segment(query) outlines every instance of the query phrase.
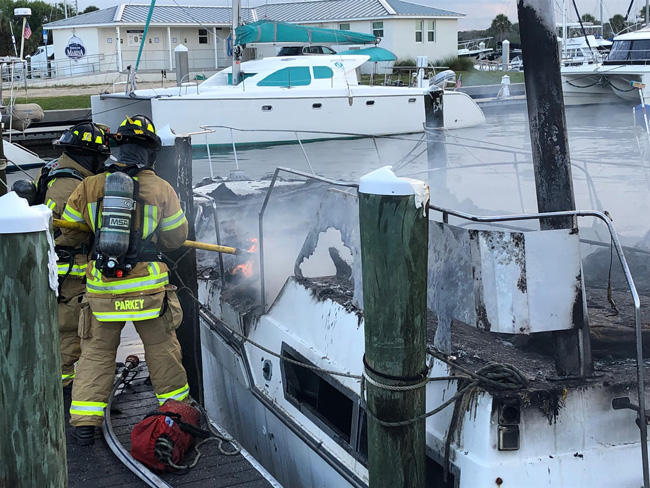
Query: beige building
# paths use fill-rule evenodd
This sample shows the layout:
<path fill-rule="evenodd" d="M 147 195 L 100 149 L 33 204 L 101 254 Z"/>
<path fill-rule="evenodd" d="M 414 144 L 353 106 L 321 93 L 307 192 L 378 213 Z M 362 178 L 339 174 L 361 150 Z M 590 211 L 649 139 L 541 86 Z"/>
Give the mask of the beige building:
<path fill-rule="evenodd" d="M 432 61 L 457 54 L 457 23 L 462 14 L 397 0 L 329 0 L 270 4 L 258 8 L 242 8 L 242 23 L 266 19 L 336 29 L 370 33 L 381 39 L 380 46 L 394 52 L 398 58 L 413 58 L 425 54 Z M 53 38 L 54 68 L 59 76 L 84 75 L 123 70 L 135 65 L 142 42 L 149 5 L 124 4 L 50 23 L 44 26 Z M 190 71 L 210 71 L 230 65 L 228 39 L 231 29 L 231 9 L 227 7 L 160 5 L 155 7 L 142 51 L 138 71 L 174 70 L 174 48 L 182 44 L 189 49 Z M 261 56 L 275 55 L 276 46 L 256 46 L 257 50 L 252 55 Z"/>

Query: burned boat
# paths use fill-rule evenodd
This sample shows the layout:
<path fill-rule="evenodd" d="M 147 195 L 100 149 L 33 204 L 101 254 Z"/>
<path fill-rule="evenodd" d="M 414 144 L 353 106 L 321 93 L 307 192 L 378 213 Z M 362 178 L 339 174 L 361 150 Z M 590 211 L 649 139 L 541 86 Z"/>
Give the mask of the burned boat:
<path fill-rule="evenodd" d="M 441 410 L 426 419 L 427 486 L 609 486 L 615 464 L 620 486 L 639 486 L 642 479 L 641 448 L 638 419 L 637 369 L 634 360 L 634 324 L 624 320 L 631 350 L 612 353 L 611 342 L 593 333 L 595 368 L 581 377 L 560 373 L 554 360 L 552 334 L 577 328 L 584 290 L 577 229 L 518 232 L 486 227 L 490 220 L 539 220 L 544 214 L 487 218 L 464 214 L 432 205 L 429 226 L 427 358 L 426 411 Z M 223 256 L 220 263 L 207 255 L 199 257 L 200 325 L 206 409 L 239 440 L 284 486 L 368 486 L 368 418 L 361 378 L 364 374 L 364 315 L 357 185 L 279 168 L 272 179 L 265 182 L 223 181 L 194 189 L 198 206 L 197 235 L 202 241 L 216 240 L 252 250 L 240 256 Z M 609 319 L 600 304 L 604 290 L 587 290 L 588 314 L 601 329 L 612 331 L 621 317 Z M 467 220 L 480 220 L 474 227 L 456 225 Z M 292 173 L 308 179 L 281 180 Z M 635 305 L 619 299 L 621 310 Z"/>

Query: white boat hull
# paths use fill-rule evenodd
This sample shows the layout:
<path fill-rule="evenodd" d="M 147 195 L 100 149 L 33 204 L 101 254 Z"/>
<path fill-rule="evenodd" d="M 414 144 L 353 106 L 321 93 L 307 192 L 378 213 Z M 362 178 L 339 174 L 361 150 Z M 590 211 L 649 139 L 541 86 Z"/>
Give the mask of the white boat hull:
<path fill-rule="evenodd" d="M 641 465 L 638 429 L 634 422 L 635 412 L 611 410 L 611 398 L 632 393 L 605 386 L 567 390 L 554 400 L 551 396 L 536 406 L 532 396 L 531 405 L 521 409 L 520 449 L 509 451 L 498 450 L 497 413 L 498 394 L 481 393 L 476 396 L 470 410 L 466 412 L 451 446 L 452 473 L 459 488 L 491 487 L 499 477 L 509 486 L 610 487 L 614 478 L 617 486 L 635 488 L 641 484 Z M 345 449 L 307 413 L 286 398 L 283 367 L 278 359 L 248 344 L 240 352 L 231 346 L 228 331 L 219 333 L 203 320 L 201 330 L 206 408 L 212 416 L 238 439 L 286 487 L 324 487 L 367 486 L 369 472 L 354 452 Z M 361 374 L 364 334 L 363 321 L 337 303 L 316 298 L 312 292 L 290 279 L 269 311 L 252 328 L 248 335 L 252 340 L 278 353 L 288 344 L 311 363 L 323 368 Z M 426 420 L 428 462 L 440 467 L 444 453 L 444 442 L 454 408 L 448 408 Z M 456 392 L 457 384 L 452 381 L 439 381 L 428 384 L 426 411 L 432 410 Z M 338 377 L 341 388 L 359 393 L 359 381 Z M 450 374 L 447 366 L 436 360 L 430 376 L 446 376 Z M 272 375 L 264 377 L 264 366 L 268 361 Z M 219 307 L 218 297 L 212 305 Z"/>
<path fill-rule="evenodd" d="M 202 131 L 201 126 L 215 131 L 194 138 L 193 145 L 221 145 L 240 144 L 256 144 L 296 142 L 298 136 L 302 141 L 357 136 L 378 136 L 422 132 L 425 118 L 423 90 L 377 87 L 377 90 L 351 89 L 351 98 L 347 92 L 293 96 L 220 97 L 200 96 L 171 97 L 137 100 L 126 97 L 92 97 L 93 120 L 115 128 L 127 116 L 136 113 L 150 116 L 158 129 L 168 125 L 177 134 L 190 134 Z M 444 92 L 444 124 L 446 129 L 459 129 L 485 123 L 484 114 L 471 97 L 461 92 Z"/>

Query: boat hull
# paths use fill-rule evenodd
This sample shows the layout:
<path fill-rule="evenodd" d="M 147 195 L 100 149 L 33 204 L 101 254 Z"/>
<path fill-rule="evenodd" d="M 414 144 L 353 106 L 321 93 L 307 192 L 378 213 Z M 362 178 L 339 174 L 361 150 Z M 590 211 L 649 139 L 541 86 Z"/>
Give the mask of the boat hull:
<path fill-rule="evenodd" d="M 351 97 L 343 92 L 336 95 L 272 96 L 248 98 L 244 97 L 212 97 L 207 95 L 145 99 L 132 99 L 128 97 L 92 97 L 93 120 L 116 128 L 126 115 L 137 113 L 150 116 L 159 130 L 167 124 L 175 133 L 190 134 L 200 132 L 204 126 L 212 132 L 194 138 L 193 145 L 262 144 L 325 139 L 356 136 L 378 136 L 422 132 L 425 118 L 423 91 L 386 88 L 373 94 L 365 90 L 353 91 Z M 481 110 L 469 96 L 460 92 L 445 92 L 444 124 L 447 129 L 455 129 L 474 126 L 486 122 Z"/>

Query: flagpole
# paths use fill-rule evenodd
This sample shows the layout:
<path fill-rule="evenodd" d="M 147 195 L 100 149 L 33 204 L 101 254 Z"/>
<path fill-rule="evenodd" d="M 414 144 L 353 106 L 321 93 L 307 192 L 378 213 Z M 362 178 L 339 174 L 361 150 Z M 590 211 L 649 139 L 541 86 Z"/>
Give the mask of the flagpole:
<path fill-rule="evenodd" d="M 20 59 L 23 60 L 24 48 L 24 43 L 25 39 L 24 35 L 25 27 L 27 21 L 27 17 L 23 17 L 22 29 L 21 42 Z"/>

